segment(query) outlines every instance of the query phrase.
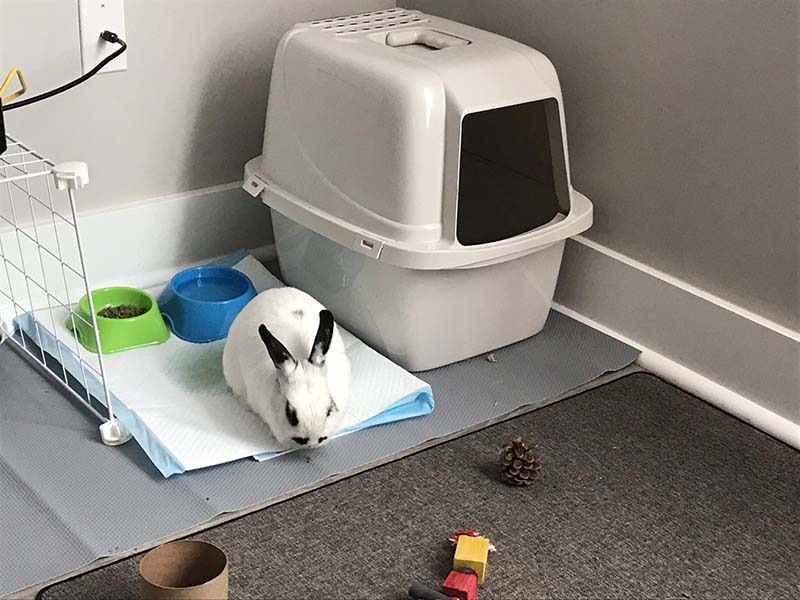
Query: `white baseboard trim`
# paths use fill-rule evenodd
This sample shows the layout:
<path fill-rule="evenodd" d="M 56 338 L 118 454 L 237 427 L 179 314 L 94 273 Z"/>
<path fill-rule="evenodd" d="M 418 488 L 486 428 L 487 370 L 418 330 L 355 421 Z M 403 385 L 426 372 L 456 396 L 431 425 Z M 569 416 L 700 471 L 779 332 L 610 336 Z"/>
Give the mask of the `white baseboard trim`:
<path fill-rule="evenodd" d="M 697 288 L 689 284 L 585 238 L 579 236 L 567 245 L 554 308 L 572 317 L 641 349 L 640 365 L 665 379 L 800 450 L 800 333 Z"/>
<path fill-rule="evenodd" d="M 142 273 L 131 273 L 115 280 L 98 282 L 97 286 L 127 285 L 142 288 L 153 287 L 167 282 L 177 273 L 185 269 L 203 265 L 225 257 L 231 253 L 226 252 L 198 260 L 180 264 L 174 264 L 168 267 Z M 277 258 L 274 244 L 266 244 L 255 248 L 245 248 L 253 256 L 262 263 L 267 263 Z"/>
<path fill-rule="evenodd" d="M 82 238 L 88 278 L 92 287 L 123 285 L 145 288 L 164 283 L 181 269 L 201 264 L 243 248 L 251 251 L 259 260 L 268 261 L 275 258 L 268 208 L 241 189 L 241 182 L 226 184 L 104 209 L 80 212 L 80 192 L 77 196 L 79 213 L 78 222 Z M 45 253 L 40 257 L 36 246 L 23 237 L 21 245 L 14 230 L 7 227 L 0 230 L 0 240 L 10 259 L 17 265 L 24 265 L 27 273 L 37 284 L 26 285 L 20 274 L 13 269 L 0 273 L 0 291 L 7 291 L 10 275 L 16 302 L 26 309 L 47 307 L 47 299 L 38 284 L 48 288 L 62 302 L 75 301 L 84 294 L 81 281 L 67 271 L 66 284 L 58 262 Z M 58 243 L 52 226 L 40 225 L 37 233 L 41 243 L 79 271 L 80 263 L 71 226 L 57 224 Z M 11 309 L 9 301 L 0 293 L 0 328 L 9 326 L 11 314 L 20 311 Z"/>
<path fill-rule="evenodd" d="M 91 277 L 95 281 L 104 283 L 130 277 L 149 279 L 149 286 L 164 281 L 164 275 L 186 266 L 198 264 L 242 248 L 259 251 L 264 256 L 274 255 L 268 208 L 243 191 L 240 182 L 226 184 L 148 200 L 106 210 L 93 211 L 79 214 L 79 223 L 85 243 L 85 252 Z"/>
<path fill-rule="evenodd" d="M 719 307 L 736 315 L 800 343 L 800 332 L 795 331 L 747 309 L 697 287 L 676 277 L 647 265 L 580 235 L 573 238 L 578 243 L 649 276 L 662 281 L 689 294 Z"/>
<path fill-rule="evenodd" d="M 553 303 L 553 309 L 641 350 L 641 354 L 637 362 L 644 369 L 672 383 L 682 389 L 731 414 L 791 446 L 800 450 L 800 424 L 794 423 L 770 411 L 750 400 L 682 365 L 677 362 L 649 349 L 619 333 L 558 303 Z"/>

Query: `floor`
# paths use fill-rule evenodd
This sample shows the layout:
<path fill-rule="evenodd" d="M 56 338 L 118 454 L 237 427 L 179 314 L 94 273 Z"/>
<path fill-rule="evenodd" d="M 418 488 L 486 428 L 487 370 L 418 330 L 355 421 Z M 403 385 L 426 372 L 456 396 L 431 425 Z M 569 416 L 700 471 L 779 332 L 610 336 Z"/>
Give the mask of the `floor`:
<path fill-rule="evenodd" d="M 223 547 L 231 564 L 230 598 L 395 598 L 400 600 L 412 580 L 437 587 L 447 574 L 452 552 L 445 539 L 455 528 L 471 526 L 491 537 L 499 548 L 491 559 L 480 599 L 587 598 L 797 598 L 800 591 L 800 453 L 649 374 L 633 374 L 612 383 L 225 524 L 196 536 Z M 44 590 L 41 600 L 137 597 L 137 556 Z M 509 488 L 496 477 L 499 446 L 518 433 L 537 440 L 543 463 L 541 479 L 531 488 Z"/>
<path fill-rule="evenodd" d="M 161 542 L 185 536 L 236 518 L 375 467 L 573 395 L 583 385 L 595 387 L 635 360 L 639 351 L 553 311 L 543 332 L 527 340 L 496 351 L 494 363 L 481 356 L 422 374 L 435 391 L 436 409 L 431 415 L 369 429 L 332 440 L 313 453 L 292 453 L 261 463 L 245 460 L 164 479 L 137 444 L 130 443 L 115 449 L 103 445 L 98 438 L 96 421 L 74 406 L 40 373 L 31 369 L 9 346 L 0 347 L 0 541 L 0 593 L 31 597 L 44 586 L 143 551 Z"/>

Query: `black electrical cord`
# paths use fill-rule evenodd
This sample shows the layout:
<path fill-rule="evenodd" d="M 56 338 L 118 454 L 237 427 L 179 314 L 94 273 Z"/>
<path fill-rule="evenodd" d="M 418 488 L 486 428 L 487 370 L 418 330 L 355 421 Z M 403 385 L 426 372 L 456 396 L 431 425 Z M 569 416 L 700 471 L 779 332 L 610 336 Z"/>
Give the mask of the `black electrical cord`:
<path fill-rule="evenodd" d="M 52 97 L 68 90 L 84 82 L 98 73 L 106 65 L 126 51 L 128 45 L 113 32 L 103 31 L 100 36 L 106 42 L 120 44 L 120 48 L 97 64 L 93 69 L 80 77 L 70 82 L 59 87 L 39 95 L 5 105 L 1 108 L 4 112 L 29 105 Z"/>

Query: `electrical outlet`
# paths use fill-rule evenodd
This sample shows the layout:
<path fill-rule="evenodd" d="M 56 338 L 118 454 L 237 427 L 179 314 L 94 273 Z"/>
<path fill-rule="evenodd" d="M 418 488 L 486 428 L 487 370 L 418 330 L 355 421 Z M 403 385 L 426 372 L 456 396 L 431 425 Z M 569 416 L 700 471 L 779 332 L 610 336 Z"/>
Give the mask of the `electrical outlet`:
<path fill-rule="evenodd" d="M 124 0 L 78 0 L 82 70 L 84 74 L 93 68 L 108 55 L 120 48 L 118 44 L 106 42 L 100 38 L 101 31 L 107 30 L 116 33 L 121 39 L 126 39 L 125 27 Z M 127 70 L 127 51 L 112 61 L 99 72 L 101 73 Z"/>

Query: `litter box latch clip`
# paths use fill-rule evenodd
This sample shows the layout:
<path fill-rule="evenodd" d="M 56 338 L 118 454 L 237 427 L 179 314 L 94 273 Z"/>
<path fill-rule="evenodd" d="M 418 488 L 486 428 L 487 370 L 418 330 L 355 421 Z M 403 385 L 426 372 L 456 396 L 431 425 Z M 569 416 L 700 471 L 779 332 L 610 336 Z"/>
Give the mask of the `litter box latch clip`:
<path fill-rule="evenodd" d="M 243 187 L 250 195 L 254 197 L 258 197 L 264 190 L 267 186 L 266 182 L 254 174 L 250 174 L 244 182 Z"/>
<path fill-rule="evenodd" d="M 362 233 L 357 233 L 354 244 L 354 249 L 360 253 L 375 259 L 379 259 L 385 243 L 365 235 Z"/>

